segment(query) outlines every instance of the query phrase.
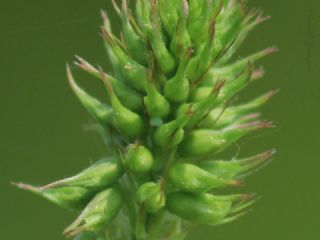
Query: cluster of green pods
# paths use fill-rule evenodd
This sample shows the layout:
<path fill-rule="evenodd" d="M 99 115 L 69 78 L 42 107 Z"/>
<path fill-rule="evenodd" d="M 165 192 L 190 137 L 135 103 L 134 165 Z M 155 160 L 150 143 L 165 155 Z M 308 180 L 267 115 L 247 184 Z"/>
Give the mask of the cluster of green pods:
<path fill-rule="evenodd" d="M 83 106 L 93 118 L 106 139 L 107 149 L 106 157 L 77 175 L 40 187 L 19 183 L 18 187 L 31 191 L 63 207 L 74 210 L 82 210 L 79 216 L 63 233 L 78 240 L 95 239 L 177 239 L 162 236 L 163 223 L 170 219 L 179 222 L 214 225 L 230 222 L 242 216 L 256 200 L 256 194 L 241 194 L 221 195 L 221 189 L 240 186 L 244 178 L 269 162 L 275 151 L 271 150 L 248 158 L 222 159 L 217 155 L 242 138 L 258 130 L 273 127 L 271 122 L 261 120 L 260 109 L 277 91 L 271 91 L 245 103 L 236 103 L 238 94 L 263 75 L 263 69 L 254 67 L 257 61 L 274 52 L 277 48 L 268 48 L 246 57 L 234 60 L 235 54 L 252 29 L 265 20 L 260 11 L 248 11 L 243 1 L 229 0 L 134 0 L 112 0 L 122 28 L 121 34 L 114 34 L 107 12 L 102 11 L 101 33 L 111 65 L 107 70 L 92 65 L 81 57 L 76 56 L 75 66 L 102 82 L 106 91 L 105 99 L 99 99 L 89 93 L 77 83 L 68 64 L 67 75 L 71 88 Z M 126 231 L 115 231 L 124 226 L 129 226 Z"/>

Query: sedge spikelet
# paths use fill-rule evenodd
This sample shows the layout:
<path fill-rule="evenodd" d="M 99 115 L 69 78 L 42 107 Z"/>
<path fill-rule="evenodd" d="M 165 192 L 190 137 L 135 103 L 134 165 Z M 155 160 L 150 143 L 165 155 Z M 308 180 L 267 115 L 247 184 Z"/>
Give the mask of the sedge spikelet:
<path fill-rule="evenodd" d="M 113 71 L 104 71 L 101 67 L 92 65 L 77 55 L 75 64 L 78 68 L 99 79 L 104 83 L 106 91 L 105 101 L 98 99 L 78 85 L 71 72 L 71 68 L 67 65 L 67 76 L 72 90 L 106 137 L 109 151 L 104 158 L 89 168 L 73 176 L 39 187 L 21 183 L 15 185 L 21 188 L 37 194 L 64 208 L 81 210 L 79 217 L 64 232 L 65 236 L 77 239 L 106 240 L 126 240 L 185 239 L 187 225 L 197 224 L 218 225 L 233 221 L 244 215 L 257 199 L 256 194 L 221 194 L 222 189 L 228 187 L 237 188 L 246 177 L 267 164 L 273 156 L 274 150 L 237 160 L 231 159 L 222 159 L 217 155 L 242 138 L 259 130 L 272 127 L 272 123 L 260 119 L 260 109 L 277 91 L 272 91 L 244 103 L 234 103 L 235 97 L 264 73 L 263 69 L 254 67 L 257 61 L 277 50 L 272 47 L 234 61 L 233 57 L 249 33 L 258 25 L 266 20 L 259 11 L 248 11 L 243 1 L 229 0 L 137 0 L 130 2 L 126 0 L 111 0 L 121 23 L 122 31 L 119 37 L 113 33 L 111 23 L 106 12 L 101 12 L 103 23 L 101 29 L 101 34 Z"/>

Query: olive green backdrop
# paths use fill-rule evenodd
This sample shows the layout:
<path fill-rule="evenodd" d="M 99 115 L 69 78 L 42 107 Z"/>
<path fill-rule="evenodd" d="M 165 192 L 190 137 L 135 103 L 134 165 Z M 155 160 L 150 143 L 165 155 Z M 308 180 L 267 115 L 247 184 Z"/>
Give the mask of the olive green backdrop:
<path fill-rule="evenodd" d="M 101 64 L 107 68 L 108 64 L 98 32 L 100 21 L 99 8 L 109 9 L 111 17 L 117 21 L 108 0 L 77 0 L 59 1 L 37 0 L 1 0 L 0 7 L 0 208 L 0 239 L 13 240 L 62 240 L 61 231 L 76 216 L 26 192 L 21 191 L 10 186 L 10 181 L 24 181 L 32 183 L 46 183 L 73 174 L 101 156 L 102 150 L 100 141 L 88 128 L 89 118 L 70 90 L 65 77 L 65 64 L 72 61 L 74 54 L 78 54 L 97 64 Z M 262 7 L 266 14 L 272 15 L 272 19 L 255 31 L 244 47 L 243 52 L 247 53 L 277 44 L 281 52 L 262 61 L 267 71 L 266 77 L 242 94 L 244 97 L 255 96 L 269 89 L 281 88 L 281 92 L 264 109 L 264 116 L 275 121 L 277 129 L 264 132 L 243 141 L 238 149 L 234 148 L 231 153 L 240 152 L 244 156 L 274 147 L 278 148 L 278 153 L 273 163 L 247 180 L 246 185 L 241 191 L 256 191 L 263 197 L 247 216 L 233 223 L 214 228 L 200 227 L 194 230 L 190 239 L 241 240 L 283 240 L 320 239 L 319 217 L 320 213 L 319 175 L 320 169 L 319 151 L 320 147 L 319 129 L 320 111 L 320 24 L 319 1 L 251 0 L 250 5 Z M 103 97 L 103 89 L 99 82 L 83 79 L 83 85 Z"/>

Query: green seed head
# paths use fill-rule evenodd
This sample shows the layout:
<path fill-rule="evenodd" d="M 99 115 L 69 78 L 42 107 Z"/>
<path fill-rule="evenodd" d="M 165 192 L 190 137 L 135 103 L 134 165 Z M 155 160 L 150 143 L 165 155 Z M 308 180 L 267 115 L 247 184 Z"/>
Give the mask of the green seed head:
<path fill-rule="evenodd" d="M 163 187 L 161 183 L 159 183 L 150 182 L 142 185 L 138 188 L 137 194 L 138 202 L 143 205 L 147 212 L 151 213 L 155 213 L 156 212 L 164 206 L 165 206 L 165 195 L 163 191 Z"/>
<path fill-rule="evenodd" d="M 217 225 L 232 221 L 240 217 L 245 213 L 240 211 L 247 208 L 255 202 L 255 198 L 249 194 L 250 195 L 240 195 L 218 196 L 206 193 L 198 194 L 192 194 L 188 193 L 176 192 L 168 196 L 168 207 L 171 212 L 183 218 L 199 224 Z"/>
<path fill-rule="evenodd" d="M 180 190 L 187 192 L 193 192 L 195 193 L 206 192 L 210 190 L 227 186 L 237 185 L 239 181 L 232 180 L 232 178 L 225 178 L 221 177 L 216 174 L 212 174 L 208 171 L 204 170 L 197 166 L 192 164 L 185 164 L 179 163 L 172 166 L 170 170 L 169 177 L 170 180 L 173 185 Z"/>
<path fill-rule="evenodd" d="M 106 149 L 104 158 L 76 175 L 38 188 L 24 184 L 17 185 L 68 209 L 79 209 L 83 212 L 65 231 L 65 235 L 73 237 L 77 240 L 185 239 L 186 225 L 198 224 L 217 225 L 235 220 L 246 213 L 246 209 L 257 200 L 254 194 L 223 195 L 224 188 L 237 187 L 244 178 L 267 164 L 274 154 L 274 149 L 248 158 L 222 159 L 220 154 L 244 137 L 261 129 L 273 127 L 271 123 L 261 119 L 261 108 L 276 92 L 272 91 L 247 102 L 237 101 L 239 93 L 246 95 L 245 88 L 264 76 L 264 69 L 255 67 L 259 60 L 277 50 L 273 46 L 245 57 L 238 57 L 237 52 L 251 31 L 266 19 L 259 11 L 248 11 L 244 1 L 226 0 L 123 0 L 111 0 L 122 31 L 113 31 L 113 25 L 106 12 L 101 11 L 102 21 L 101 34 L 111 65 L 107 71 L 98 66 L 94 66 L 77 55 L 75 63 L 77 67 L 103 82 L 106 90 L 104 99 L 98 99 L 77 84 L 68 65 L 67 74 L 71 88 L 80 102 L 94 120 L 96 128 L 105 141 Z"/>
<path fill-rule="evenodd" d="M 50 201 L 51 202 L 59 206 L 67 209 L 76 210 L 82 209 L 90 199 L 93 194 L 91 190 L 81 187 L 68 187 L 64 186 L 64 187 L 51 188 L 41 187 L 37 187 L 22 183 L 17 183 L 16 186 L 20 188 L 31 192 Z"/>
<path fill-rule="evenodd" d="M 140 174 L 148 173 L 152 169 L 154 161 L 152 154 L 147 148 L 138 144 L 133 144 L 128 147 L 127 155 L 126 153 L 126 155 L 124 161 L 129 170 L 133 172 L 133 173 Z"/>
<path fill-rule="evenodd" d="M 89 203 L 79 216 L 70 226 L 65 229 L 64 234 L 67 236 L 75 236 L 84 231 L 95 232 L 99 232 L 114 219 L 121 208 L 122 204 L 122 198 L 121 194 L 118 189 L 112 188 L 101 192 L 96 195 Z"/>

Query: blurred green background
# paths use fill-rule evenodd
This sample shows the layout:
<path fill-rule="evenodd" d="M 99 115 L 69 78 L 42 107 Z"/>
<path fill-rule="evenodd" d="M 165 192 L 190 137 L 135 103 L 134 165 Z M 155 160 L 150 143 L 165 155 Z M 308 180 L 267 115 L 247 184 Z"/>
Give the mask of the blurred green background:
<path fill-rule="evenodd" d="M 80 0 L 56 1 L 34 0 L 25 1 L 17 0 L 1 0 L 0 9 L 0 107 L 1 111 L 0 124 L 0 239 L 61 240 L 61 230 L 76 216 L 26 192 L 21 191 L 10 186 L 10 181 L 25 181 L 31 183 L 46 183 L 73 174 L 102 155 L 101 141 L 87 129 L 89 118 L 70 90 L 65 77 L 65 64 L 72 61 L 75 54 L 79 54 L 95 64 L 109 65 L 98 33 L 100 21 L 99 12 L 101 8 L 107 9 L 117 25 L 117 20 L 108 0 L 96 0 L 86 1 Z M 193 231 L 190 239 L 240 240 L 301 239 L 315 240 L 320 238 L 319 220 L 320 210 L 319 178 L 320 164 L 319 154 L 320 146 L 319 108 L 320 102 L 320 17 L 318 0 L 303 1 L 253 0 L 249 2 L 252 7 L 260 7 L 273 18 L 253 33 L 244 46 L 243 52 L 247 53 L 273 45 L 280 47 L 280 52 L 262 61 L 267 71 L 266 77 L 243 93 L 247 97 L 255 96 L 269 89 L 281 88 L 281 92 L 264 109 L 264 116 L 275 121 L 277 129 L 264 132 L 241 143 L 239 150 L 241 155 L 252 154 L 274 147 L 279 150 L 274 162 L 262 171 L 249 178 L 243 191 L 254 191 L 262 195 L 262 199 L 255 205 L 254 211 L 236 222 L 215 228 L 200 227 Z M 98 81 L 83 81 L 86 87 L 102 96 L 102 87 Z"/>

